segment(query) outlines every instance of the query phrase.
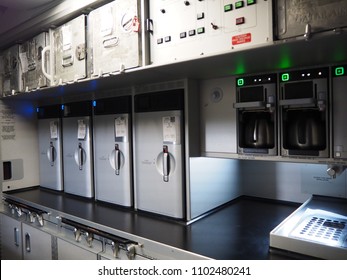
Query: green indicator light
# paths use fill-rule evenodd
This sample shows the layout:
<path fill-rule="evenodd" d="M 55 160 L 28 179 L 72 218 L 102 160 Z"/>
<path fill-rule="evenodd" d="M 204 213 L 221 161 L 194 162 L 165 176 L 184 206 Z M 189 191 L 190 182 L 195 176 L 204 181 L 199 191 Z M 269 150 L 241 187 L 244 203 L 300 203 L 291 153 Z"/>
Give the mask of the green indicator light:
<path fill-rule="evenodd" d="M 247 0 L 247 5 L 252 5 L 256 3 L 256 0 Z"/>
<path fill-rule="evenodd" d="M 244 1 L 239 1 L 235 3 L 235 7 L 236 9 L 241 8 L 244 6 Z"/>
<path fill-rule="evenodd" d="M 244 84 L 244 80 L 245 79 L 241 78 L 237 80 L 237 85 L 239 86 L 243 86 Z"/>
<path fill-rule="evenodd" d="M 232 4 L 227 4 L 229 5 L 225 5 L 224 8 L 224 12 L 228 12 L 232 10 Z"/>
<path fill-rule="evenodd" d="M 203 27 L 201 27 L 197 29 L 197 33 L 200 34 L 201 34 L 205 32 L 205 28 Z"/>
<path fill-rule="evenodd" d="M 284 73 L 284 75 L 283 73 L 281 77 L 282 81 L 288 81 L 289 79 L 289 74 L 288 73 Z"/>
<path fill-rule="evenodd" d="M 335 75 L 338 76 L 344 75 L 344 67 L 339 67 L 335 68 Z"/>

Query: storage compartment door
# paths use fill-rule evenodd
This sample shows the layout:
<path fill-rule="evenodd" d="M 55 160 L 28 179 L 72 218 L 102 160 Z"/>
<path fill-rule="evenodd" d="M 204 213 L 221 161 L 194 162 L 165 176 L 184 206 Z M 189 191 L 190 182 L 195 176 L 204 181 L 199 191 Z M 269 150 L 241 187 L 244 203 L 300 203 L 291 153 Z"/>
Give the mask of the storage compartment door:
<path fill-rule="evenodd" d="M 162 111 L 160 112 L 147 112 L 135 114 L 135 136 L 136 158 L 136 196 L 137 208 L 143 210 L 176 218 L 184 218 L 185 187 L 184 184 L 184 140 L 181 129 L 183 125 L 182 120 L 181 111 Z"/>

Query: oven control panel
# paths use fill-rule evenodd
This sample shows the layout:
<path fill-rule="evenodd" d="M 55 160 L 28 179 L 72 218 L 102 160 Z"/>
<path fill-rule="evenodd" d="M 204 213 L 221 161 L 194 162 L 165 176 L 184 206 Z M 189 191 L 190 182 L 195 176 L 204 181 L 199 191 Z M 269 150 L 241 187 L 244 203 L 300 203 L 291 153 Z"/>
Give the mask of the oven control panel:
<path fill-rule="evenodd" d="M 197 58 L 203 56 L 210 55 L 243 49 L 253 48 L 273 42 L 272 24 L 272 1 L 258 0 L 234 1 L 236 0 L 192 0 L 188 1 L 178 0 L 169 0 L 167 1 L 151 1 L 150 6 L 150 18 L 148 22 L 151 38 L 151 62 L 154 64 L 161 64 Z"/>

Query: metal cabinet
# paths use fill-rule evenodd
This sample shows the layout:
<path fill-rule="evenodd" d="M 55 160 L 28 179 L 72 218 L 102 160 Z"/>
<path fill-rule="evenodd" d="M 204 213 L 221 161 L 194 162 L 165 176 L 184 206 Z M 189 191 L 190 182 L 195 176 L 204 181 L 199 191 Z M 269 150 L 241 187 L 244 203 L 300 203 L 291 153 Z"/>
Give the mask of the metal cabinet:
<path fill-rule="evenodd" d="M 21 222 L 4 214 L 0 214 L 0 220 L 1 228 L 0 226 L 1 248 L 1 260 L 18 260 L 22 259 L 22 244 L 21 233 L 22 231 L 21 226 Z"/>
<path fill-rule="evenodd" d="M 23 254 L 23 259 L 28 260 L 47 260 L 52 259 L 52 235 L 43 231 L 39 229 L 24 223 L 22 223 L 22 232 Z"/>
<path fill-rule="evenodd" d="M 92 247 L 88 247 L 87 245 L 79 243 L 73 244 L 72 242 L 74 241 L 69 241 L 59 238 L 57 238 L 58 256 L 58 260 L 95 260 L 99 259 L 97 253 L 101 251 L 101 243 L 97 245 L 94 241 Z"/>

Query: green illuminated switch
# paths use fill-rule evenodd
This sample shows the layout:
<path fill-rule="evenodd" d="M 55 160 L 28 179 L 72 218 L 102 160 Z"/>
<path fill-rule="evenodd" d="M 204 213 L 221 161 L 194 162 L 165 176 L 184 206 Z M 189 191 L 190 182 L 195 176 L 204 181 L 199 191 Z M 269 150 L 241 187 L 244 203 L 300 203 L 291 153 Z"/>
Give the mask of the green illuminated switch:
<path fill-rule="evenodd" d="M 283 73 L 281 77 L 282 81 L 288 81 L 289 79 L 289 74 L 287 73 Z"/>
<path fill-rule="evenodd" d="M 235 4 L 235 8 L 238 9 L 244 7 L 244 1 L 237 1 Z"/>
<path fill-rule="evenodd" d="M 344 75 L 344 67 L 339 67 L 335 68 L 335 75 L 338 76 Z"/>
<path fill-rule="evenodd" d="M 251 5 L 256 4 L 256 0 L 247 0 L 247 4 L 248 6 Z"/>
<path fill-rule="evenodd" d="M 201 34 L 205 33 L 205 28 L 203 27 L 201 27 L 197 29 L 197 34 Z"/>
<path fill-rule="evenodd" d="M 227 12 L 232 11 L 233 7 L 232 4 L 227 4 L 229 5 L 225 5 L 224 8 L 224 12 Z"/>
<path fill-rule="evenodd" d="M 243 86 L 244 84 L 244 80 L 245 79 L 241 78 L 237 80 L 237 85 L 239 86 Z"/>

